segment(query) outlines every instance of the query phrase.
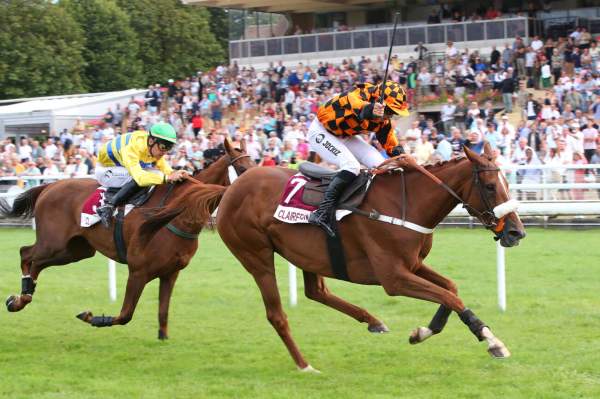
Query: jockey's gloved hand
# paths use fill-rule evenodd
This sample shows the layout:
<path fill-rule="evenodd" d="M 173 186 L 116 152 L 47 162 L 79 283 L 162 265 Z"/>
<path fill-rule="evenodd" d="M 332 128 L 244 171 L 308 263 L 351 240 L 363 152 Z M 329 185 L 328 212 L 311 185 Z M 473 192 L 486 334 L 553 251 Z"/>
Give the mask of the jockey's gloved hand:
<path fill-rule="evenodd" d="M 393 148 L 390 154 L 390 155 L 394 157 L 397 156 L 401 155 L 405 153 L 404 148 L 401 146 L 397 146 Z"/>
<path fill-rule="evenodd" d="M 171 173 L 166 179 L 168 183 L 172 183 L 177 182 L 182 180 L 187 176 L 190 174 L 187 171 L 183 170 L 176 170 Z"/>

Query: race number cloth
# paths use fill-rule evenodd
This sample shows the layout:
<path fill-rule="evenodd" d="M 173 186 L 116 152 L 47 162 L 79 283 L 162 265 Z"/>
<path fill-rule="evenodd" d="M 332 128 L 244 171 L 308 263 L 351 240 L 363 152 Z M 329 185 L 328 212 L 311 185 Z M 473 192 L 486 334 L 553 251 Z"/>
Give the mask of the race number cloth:
<path fill-rule="evenodd" d="M 97 214 L 97 209 L 103 205 L 104 205 L 104 199 L 106 188 L 104 187 L 99 187 L 90 195 L 84 203 L 82 208 L 80 226 L 83 227 L 88 227 L 92 226 L 98 222 L 100 218 Z M 125 216 L 133 209 L 133 205 L 126 205 L 125 210 Z"/>
<path fill-rule="evenodd" d="M 287 183 L 284 190 L 278 206 L 274 215 L 276 219 L 286 223 L 308 223 L 308 219 L 310 215 L 317 207 L 303 202 L 302 198 L 305 184 L 311 180 L 300 173 L 298 173 L 290 178 Z M 336 210 L 336 218 L 338 221 L 352 212 L 345 210 Z"/>

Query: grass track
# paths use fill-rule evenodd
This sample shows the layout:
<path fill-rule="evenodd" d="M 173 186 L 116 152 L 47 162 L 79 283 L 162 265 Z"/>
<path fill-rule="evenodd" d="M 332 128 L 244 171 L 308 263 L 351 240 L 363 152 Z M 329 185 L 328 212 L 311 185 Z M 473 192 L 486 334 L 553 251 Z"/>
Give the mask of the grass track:
<path fill-rule="evenodd" d="M 437 306 L 413 299 L 387 297 L 381 288 L 328 281 L 333 292 L 367 309 L 385 321 L 393 332 L 383 335 L 368 334 L 366 326 L 299 295 L 299 307 L 287 307 L 287 267 L 285 261 L 278 260 L 278 273 L 282 296 L 296 342 L 312 365 L 324 372 L 318 376 L 298 373 L 285 348 L 267 320 L 255 283 L 227 250 L 216 233 L 202 233 L 199 253 L 180 275 L 171 305 L 169 342 L 157 341 L 158 282 L 147 285 L 132 322 L 124 327 L 94 329 L 73 317 L 84 309 L 112 315 L 118 314 L 127 272 L 123 265 L 118 270 L 119 300 L 115 303 L 108 302 L 106 260 L 100 256 L 68 266 L 49 268 L 41 274 L 33 303 L 20 313 L 11 314 L 0 308 L 0 398 L 445 398 L 600 398 L 600 231 L 550 231 L 531 229 L 519 248 L 507 250 L 508 311 L 503 315 L 496 308 L 495 246 L 489 233 L 483 231 L 445 229 L 437 232 L 428 264 L 457 282 L 462 300 L 478 314 L 508 346 L 514 357 L 495 362 L 454 314 L 443 333 L 418 346 L 408 345 L 407 338 L 414 326 L 427 325 Z M 0 229 L 0 295 L 20 292 L 19 247 L 34 241 L 33 231 L 25 229 Z"/>

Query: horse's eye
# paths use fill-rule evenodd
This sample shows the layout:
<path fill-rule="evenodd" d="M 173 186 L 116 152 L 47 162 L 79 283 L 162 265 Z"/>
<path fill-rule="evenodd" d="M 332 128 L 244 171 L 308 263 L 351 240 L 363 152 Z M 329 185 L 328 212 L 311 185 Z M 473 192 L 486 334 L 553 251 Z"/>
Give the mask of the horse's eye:
<path fill-rule="evenodd" d="M 495 191 L 495 184 L 489 183 L 485 185 L 485 188 L 489 191 Z"/>

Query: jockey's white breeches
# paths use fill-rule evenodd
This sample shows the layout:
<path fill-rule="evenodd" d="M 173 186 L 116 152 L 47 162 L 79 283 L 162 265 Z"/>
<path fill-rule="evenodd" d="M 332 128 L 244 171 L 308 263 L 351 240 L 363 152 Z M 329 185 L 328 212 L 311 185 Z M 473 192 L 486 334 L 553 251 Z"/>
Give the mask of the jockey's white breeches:
<path fill-rule="evenodd" d="M 126 168 L 122 166 L 102 166 L 101 164 L 97 163 L 95 170 L 95 176 L 100 185 L 107 188 L 119 188 L 121 187 L 133 179 L 132 177 Z M 161 173 L 161 171 L 154 167 L 148 167 L 143 169 L 148 172 L 157 173 Z"/>
<path fill-rule="evenodd" d="M 315 152 L 326 162 L 336 165 L 342 170 L 346 170 L 358 176 L 360 170 L 361 164 L 368 168 L 372 168 L 380 165 L 385 159 L 377 150 L 358 135 L 347 137 L 339 137 L 327 131 L 318 119 L 315 118 L 311 124 L 308 131 L 308 138 L 310 149 Z"/>
<path fill-rule="evenodd" d="M 121 166 L 113 166 L 107 167 L 97 164 L 95 170 L 95 176 L 100 185 L 104 187 L 111 188 L 117 188 L 121 187 L 127 183 L 132 180 L 132 176 L 131 176 L 126 168 Z"/>

